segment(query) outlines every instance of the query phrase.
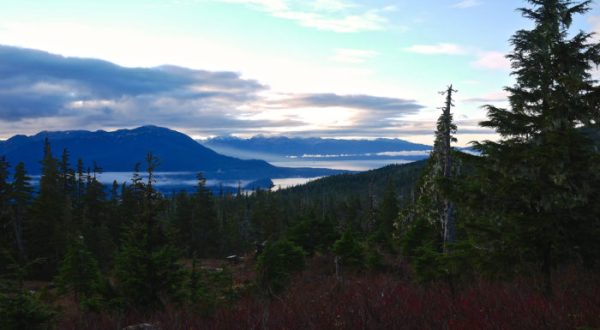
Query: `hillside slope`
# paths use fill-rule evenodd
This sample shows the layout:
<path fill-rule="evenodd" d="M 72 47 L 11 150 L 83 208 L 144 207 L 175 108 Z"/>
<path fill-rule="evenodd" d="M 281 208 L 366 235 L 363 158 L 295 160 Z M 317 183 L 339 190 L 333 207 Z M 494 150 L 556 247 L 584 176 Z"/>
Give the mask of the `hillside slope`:
<path fill-rule="evenodd" d="M 12 165 L 22 160 L 30 173 L 37 174 L 41 171 L 39 162 L 42 157 L 45 137 L 49 139 L 55 157 L 60 157 L 63 149 L 68 149 L 72 167 L 80 157 L 88 168 L 94 161 L 106 172 L 124 172 L 131 171 L 137 162 L 143 163 L 147 153 L 153 153 L 160 161 L 159 172 L 204 172 L 207 177 L 233 179 L 249 179 L 305 176 L 309 177 L 334 174 L 341 172 L 324 169 L 301 169 L 276 167 L 262 160 L 244 160 L 222 155 L 199 144 L 187 135 L 165 128 L 154 126 L 144 126 L 133 129 L 123 129 L 111 132 L 99 130 L 94 132 L 86 131 L 41 132 L 33 136 L 18 135 L 0 143 L 0 155 L 5 155 Z"/>

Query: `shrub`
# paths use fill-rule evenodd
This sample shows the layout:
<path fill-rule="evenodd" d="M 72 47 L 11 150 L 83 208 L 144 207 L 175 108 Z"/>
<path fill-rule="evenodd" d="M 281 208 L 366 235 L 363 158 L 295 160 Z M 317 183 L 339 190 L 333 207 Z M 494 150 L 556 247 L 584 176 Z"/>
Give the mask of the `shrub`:
<path fill-rule="evenodd" d="M 345 266 L 356 267 L 360 267 L 364 266 L 365 262 L 365 249 L 359 241 L 357 237 L 350 231 L 346 231 L 339 240 L 336 241 L 333 246 L 333 251 L 335 255 L 341 258 L 341 263 Z"/>
<path fill-rule="evenodd" d="M 257 265 L 259 286 L 269 294 L 281 292 L 288 285 L 291 273 L 303 270 L 305 263 L 305 254 L 302 248 L 287 240 L 281 240 L 268 245 L 258 259 Z"/>

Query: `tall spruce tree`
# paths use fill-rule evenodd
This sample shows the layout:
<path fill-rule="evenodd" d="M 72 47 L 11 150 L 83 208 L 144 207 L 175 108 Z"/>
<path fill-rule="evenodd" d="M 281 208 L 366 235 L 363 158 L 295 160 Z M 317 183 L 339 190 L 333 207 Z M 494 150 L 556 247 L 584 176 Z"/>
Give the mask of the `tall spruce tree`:
<path fill-rule="evenodd" d="M 454 190 L 451 185 L 460 165 L 451 144 L 456 141 L 454 135 L 457 129 L 453 121 L 453 116 L 451 111 L 453 106 L 453 95 L 456 91 L 451 84 L 446 90 L 439 94 L 445 95 L 445 105 L 441 108 L 442 113 L 438 119 L 434 144 L 427 167 L 416 186 L 416 199 L 411 205 L 400 212 L 400 217 L 396 225 L 400 239 L 403 254 L 410 259 L 418 278 L 422 281 L 427 281 L 439 279 L 443 277 L 448 278 L 454 276 L 455 270 L 449 263 L 450 259 L 443 257 L 448 256 L 449 248 L 456 241 L 456 217 L 454 204 L 449 193 Z"/>
<path fill-rule="evenodd" d="M 509 94 L 510 110 L 487 105 L 489 119 L 480 125 L 494 129 L 502 136 L 499 142 L 486 141 L 475 145 L 482 155 L 470 185 L 472 190 L 465 197 L 476 220 L 473 224 L 478 249 L 485 251 L 484 255 L 492 257 L 486 265 L 501 265 L 505 268 L 526 270 L 538 266 L 545 279 L 545 289 L 551 293 L 551 272 L 560 262 L 582 258 L 587 265 L 597 262 L 600 249 L 597 238 L 599 225 L 598 202 L 600 183 L 598 168 L 599 160 L 582 128 L 599 125 L 598 89 L 591 77 L 591 65 L 600 63 L 600 45 L 591 41 L 591 34 L 579 31 L 570 37 L 569 29 L 574 15 L 588 12 L 591 1 L 576 2 L 569 0 L 528 0 L 531 7 L 520 9 L 524 17 L 533 20 L 533 29 L 517 31 L 511 40 L 514 50 L 508 57 L 512 63 L 515 86 L 505 88 Z"/>
<path fill-rule="evenodd" d="M 42 168 L 42 174 L 39 184 L 39 193 L 36 198 L 32 207 L 32 225 L 28 228 L 31 230 L 30 235 L 30 249 L 33 258 L 42 258 L 46 263 L 36 266 L 39 268 L 33 271 L 35 275 L 45 278 L 49 278 L 53 276 L 57 268 L 57 264 L 61 260 L 67 244 L 67 231 L 68 227 L 64 225 L 66 202 L 63 190 L 63 183 L 61 179 L 58 160 L 53 156 L 48 138 L 44 140 L 44 149 L 43 158 L 41 162 Z"/>
<path fill-rule="evenodd" d="M 453 134 L 456 133 L 457 128 L 453 121 L 453 116 L 451 110 L 453 106 L 453 93 L 456 92 L 451 84 L 442 94 L 446 96 L 446 103 L 442 110 L 442 114 L 439 118 L 437 124 L 436 136 L 433 155 L 438 173 L 438 178 L 442 178 L 442 185 L 448 185 L 453 175 L 453 162 L 452 147 L 451 143 L 457 141 Z M 448 187 L 444 187 L 445 193 L 443 197 L 443 204 L 444 211 L 442 216 L 444 251 L 447 252 L 450 244 L 454 243 L 456 239 L 456 222 L 454 209 L 454 205 L 448 196 Z"/>
<path fill-rule="evenodd" d="M 190 247 L 194 250 L 194 255 L 199 256 L 215 256 L 219 250 L 220 237 L 222 232 L 222 228 L 218 222 L 214 200 L 211 192 L 206 187 L 206 180 L 202 173 L 197 173 L 197 190 L 192 197 L 193 206 L 192 213 L 193 220 L 192 229 L 192 243 Z"/>
<path fill-rule="evenodd" d="M 163 210 L 165 205 L 162 195 L 154 189 L 155 177 L 155 170 L 159 160 L 149 153 L 146 160 L 147 166 L 147 176 L 145 184 L 138 172 L 139 168 L 137 164 L 132 185 L 127 189 L 134 190 L 128 193 L 133 200 L 132 205 L 141 205 L 134 214 L 115 261 L 115 276 L 118 282 L 119 289 L 131 307 L 140 308 L 155 308 L 160 307 L 165 303 L 165 299 L 173 298 L 180 288 L 181 274 L 181 268 L 178 262 L 178 254 L 174 247 L 169 244 L 163 226 L 159 220 L 159 215 Z"/>

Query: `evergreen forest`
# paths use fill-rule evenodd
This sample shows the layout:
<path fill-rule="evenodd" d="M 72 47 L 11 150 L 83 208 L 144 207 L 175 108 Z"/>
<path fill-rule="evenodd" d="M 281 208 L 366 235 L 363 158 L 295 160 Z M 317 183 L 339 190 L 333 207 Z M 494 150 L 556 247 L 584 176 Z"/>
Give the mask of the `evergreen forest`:
<path fill-rule="evenodd" d="M 573 19 L 589 10 L 590 1 L 554 0 L 528 0 L 519 12 L 532 23 L 530 28 L 516 31 L 510 41 L 514 50 L 509 54 L 515 85 L 505 87 L 510 99 L 507 109 L 484 104 L 488 119 L 479 125 L 497 131 L 499 140 L 473 142 L 474 153 L 466 153 L 454 147 L 457 128 L 453 116 L 461 111 L 452 102 L 460 86 L 445 87 L 431 155 L 427 160 L 354 174 L 335 175 L 287 189 L 212 193 L 202 172 L 197 174 L 195 191 L 166 194 L 156 189 L 156 175 L 162 161 L 150 153 L 135 166 L 131 180 L 105 185 L 98 180 L 102 163 L 85 169 L 83 159 L 70 159 L 69 150 L 54 150 L 50 139 L 39 152 L 42 175 L 34 181 L 23 163 L 10 164 L 0 155 L 0 329 L 141 329 L 600 329 L 600 87 L 592 74 L 600 63 L 600 44 L 592 33 L 570 30 Z"/>

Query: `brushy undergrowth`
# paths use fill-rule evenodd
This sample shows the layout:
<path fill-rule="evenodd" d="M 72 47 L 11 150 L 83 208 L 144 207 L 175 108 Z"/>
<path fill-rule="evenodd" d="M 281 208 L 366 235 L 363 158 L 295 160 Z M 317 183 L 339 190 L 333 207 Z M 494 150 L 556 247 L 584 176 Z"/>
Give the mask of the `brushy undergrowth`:
<path fill-rule="evenodd" d="M 157 325 L 164 329 L 305 329 L 595 329 L 600 327 L 600 280 L 597 276 L 572 267 L 558 273 L 555 279 L 554 294 L 550 297 L 544 295 L 538 282 L 532 277 L 500 282 L 477 280 L 464 283 L 453 294 L 446 284 L 440 283 L 424 286 L 400 279 L 397 274 L 384 274 L 364 273 L 345 276 L 341 281 L 334 276 L 313 273 L 310 269 L 295 276 L 289 289 L 280 295 L 268 298 L 257 294 L 248 293 L 233 304 L 221 307 L 210 316 L 179 306 L 167 306 L 164 310 L 150 314 L 131 312 L 125 315 L 107 314 L 94 314 L 62 319 L 59 325 L 60 329 L 113 329 L 132 324 L 147 322 Z"/>

